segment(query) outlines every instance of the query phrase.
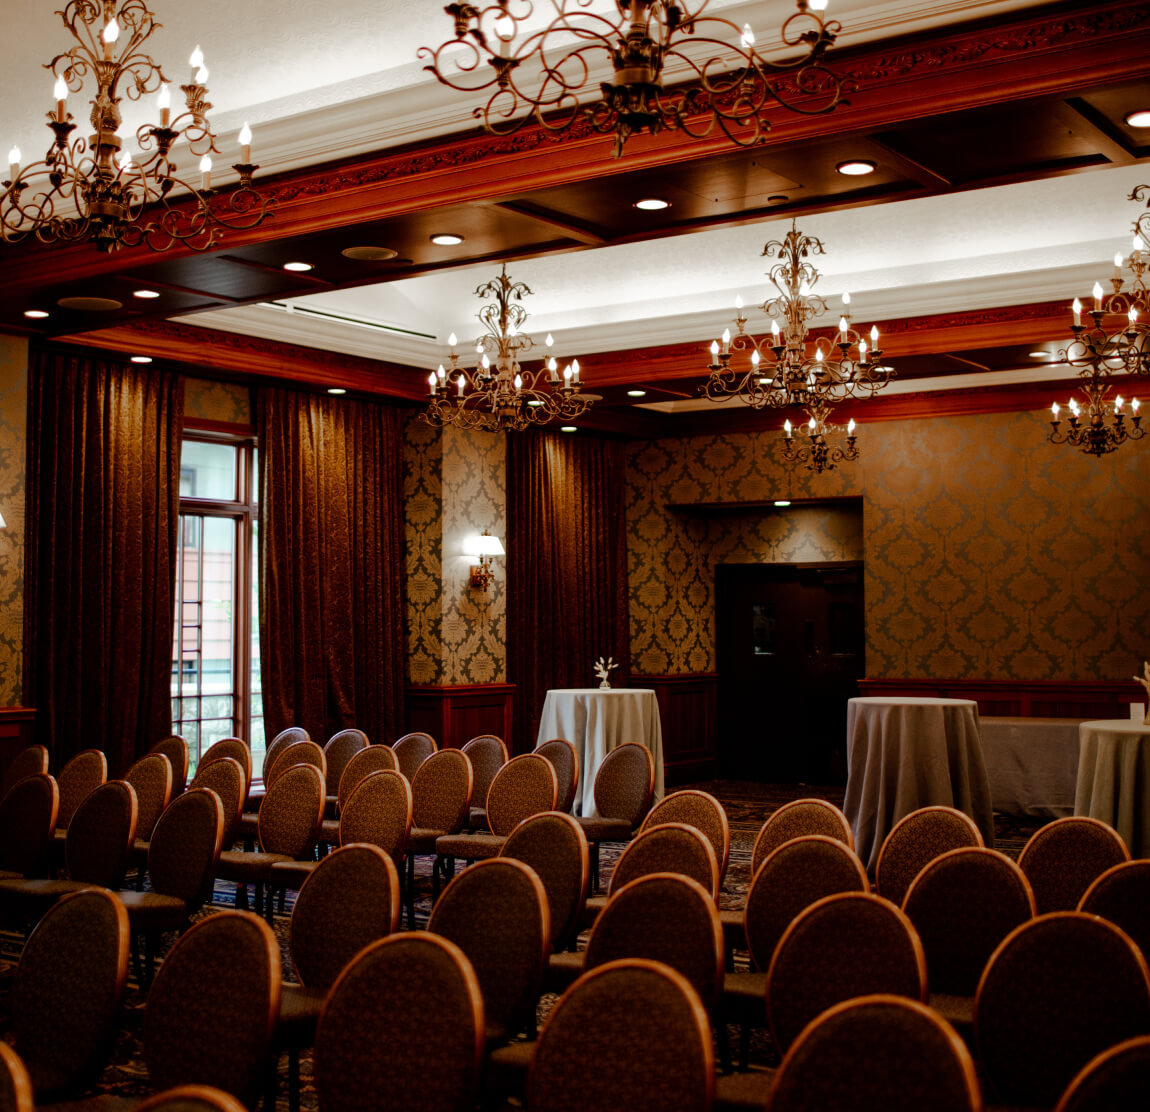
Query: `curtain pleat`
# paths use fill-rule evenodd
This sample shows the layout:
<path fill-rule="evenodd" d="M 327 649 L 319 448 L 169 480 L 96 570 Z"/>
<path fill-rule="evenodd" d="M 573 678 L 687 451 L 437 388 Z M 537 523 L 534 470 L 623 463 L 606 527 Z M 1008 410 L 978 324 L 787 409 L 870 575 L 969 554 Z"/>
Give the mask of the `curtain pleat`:
<path fill-rule="evenodd" d="M 49 749 L 55 769 L 83 748 L 104 749 L 112 776 L 122 774 L 133 760 L 172 730 L 170 697 L 183 379 L 173 372 L 96 358 L 33 349 L 30 368 L 28 467 L 28 534 L 26 559 L 25 698 L 38 709 L 37 736 Z"/>
<path fill-rule="evenodd" d="M 629 623 L 624 495 L 626 459 L 623 443 L 593 437 L 530 433 L 508 435 L 507 461 L 508 679 L 517 685 L 514 748 L 518 753 L 533 749 L 544 698 L 549 688 L 595 686 L 594 663 L 600 657 L 613 657 L 619 668 L 611 674 L 613 686 L 624 685 L 629 678 Z"/>
<path fill-rule="evenodd" d="M 260 614 L 261 662 L 266 730 L 269 738 L 290 725 L 304 726 L 321 743 L 342 728 L 359 727 L 375 742 L 394 740 L 402 724 L 406 660 L 400 410 L 368 402 L 261 387 L 257 395 L 256 416 L 261 459 Z"/>

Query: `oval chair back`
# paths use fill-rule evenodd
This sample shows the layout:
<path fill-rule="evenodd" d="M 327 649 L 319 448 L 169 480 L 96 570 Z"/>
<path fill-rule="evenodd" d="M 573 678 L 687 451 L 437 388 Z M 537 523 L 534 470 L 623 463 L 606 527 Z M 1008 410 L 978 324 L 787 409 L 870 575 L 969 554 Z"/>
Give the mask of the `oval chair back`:
<path fill-rule="evenodd" d="M 270 768 L 264 785 L 269 792 L 279 777 L 289 769 L 300 764 L 310 765 L 318 769 L 326 782 L 326 758 L 322 749 L 317 743 L 310 741 L 298 741 L 285 746 L 279 753 Z"/>
<path fill-rule="evenodd" d="M 625 743 L 610 751 L 600 765 L 595 777 L 593 790 L 596 809 L 601 817 L 625 821 L 634 829 L 640 824 L 650 808 L 654 784 L 654 759 L 646 747 L 635 743 Z"/>
<path fill-rule="evenodd" d="M 366 734 L 362 730 L 351 728 L 339 731 L 331 737 L 323 748 L 326 764 L 326 795 L 334 800 L 337 798 L 342 775 L 351 759 L 359 752 L 367 748 L 369 744 Z"/>
<path fill-rule="evenodd" d="M 246 774 L 239 762 L 232 757 L 218 757 L 198 768 L 190 784 L 190 790 L 205 788 L 214 791 L 221 801 L 224 819 L 224 824 L 221 842 L 224 849 L 230 848 L 235 842 L 246 794 Z"/>
<path fill-rule="evenodd" d="M 237 761 L 244 772 L 244 798 L 246 799 L 251 786 L 253 768 L 251 750 L 240 738 L 230 737 L 215 742 L 201 757 L 197 765 L 196 774 L 216 760 L 227 757 Z"/>
<path fill-rule="evenodd" d="M 646 875 L 665 872 L 690 877 L 698 882 L 717 900 L 720 886 L 718 864 L 714 850 L 709 840 L 697 827 L 682 823 L 666 823 L 646 827 L 625 847 L 613 871 L 608 890 L 609 895 L 613 895 L 633 880 Z"/>
<path fill-rule="evenodd" d="M 751 876 L 755 875 L 762 863 L 776 849 L 788 841 L 808 835 L 819 835 L 834 838 L 854 850 L 853 836 L 849 822 L 842 811 L 828 801 L 815 798 L 806 798 L 788 802 L 771 814 L 764 823 L 755 841 L 752 853 Z"/>
<path fill-rule="evenodd" d="M 138 806 L 136 837 L 145 842 L 150 839 L 156 823 L 172 799 L 173 774 L 172 766 L 167 756 L 159 753 L 151 753 L 136 761 L 128 770 L 123 779 L 135 789 Z"/>
<path fill-rule="evenodd" d="M 720 802 L 709 793 L 693 789 L 684 789 L 670 794 L 654 805 L 643 821 L 640 832 L 653 826 L 668 823 L 683 823 L 696 827 L 707 837 L 713 847 L 718 865 L 720 885 L 725 874 L 729 858 L 730 836 L 728 818 Z"/>
<path fill-rule="evenodd" d="M 1078 910 L 1103 917 L 1123 929 L 1140 949 L 1144 957 L 1150 962 L 1150 860 L 1140 859 L 1115 864 L 1095 880 L 1080 901 Z"/>
<path fill-rule="evenodd" d="M 353 843 L 366 843 L 376 846 L 397 862 L 401 860 L 406 849 L 412 825 L 412 789 L 404 776 L 396 770 L 383 770 L 371 774 L 360 782 L 348 800 L 340 818 L 339 833 L 340 846 L 346 846 Z"/>
<path fill-rule="evenodd" d="M 290 745 L 298 742 L 311 740 L 309 732 L 304 727 L 292 726 L 280 731 L 266 748 L 261 767 L 261 778 L 266 785 L 271 770 L 276 760 L 283 749 Z"/>
<path fill-rule="evenodd" d="M 35 1101 L 31 1081 L 20 1057 L 7 1043 L 0 1041 L 0 1107 L 6 1112 L 35 1112 Z"/>
<path fill-rule="evenodd" d="M 413 732 L 405 735 L 397 740 L 392 747 L 397 760 L 399 769 L 411 782 L 419 768 L 425 761 L 438 751 L 438 745 L 430 735 L 422 732 Z"/>
<path fill-rule="evenodd" d="M 351 794 L 362 779 L 376 771 L 397 770 L 398 766 L 393 750 L 387 745 L 371 745 L 358 751 L 349 761 L 340 778 L 338 792 L 338 807 L 342 810 Z"/>
<path fill-rule="evenodd" d="M 496 774 L 507 763 L 509 756 L 505 743 L 494 735 L 481 735 L 468 741 L 462 748 L 472 764 L 474 779 L 472 794 L 474 800 L 480 801 L 485 804 L 488 791 Z M 485 806 L 471 807 L 469 825 L 473 828 L 485 827 L 487 823 Z"/>
<path fill-rule="evenodd" d="M 17 783 L 26 776 L 49 773 L 49 751 L 42 745 L 31 745 L 19 751 L 9 765 L 0 781 L 0 800 Z"/>
<path fill-rule="evenodd" d="M 1102 1052 L 1089 1062 L 1072 1081 L 1056 1107 L 1055 1112 L 1114 1112 L 1118 1109 L 1135 1109 L 1144 1105 L 1150 1089 L 1150 1034 L 1126 1040 Z"/>
<path fill-rule="evenodd" d="M 413 798 L 413 828 L 453 834 L 459 832 L 467 818 L 472 792 L 472 771 L 469 759 L 460 750 L 444 749 L 433 754 L 419 768 L 411 782 Z"/>
<path fill-rule="evenodd" d="M 22 778 L 0 801 L 0 872 L 30 878 L 40 876 L 47 865 L 59 808 L 59 791 L 55 780 L 45 772 Z"/>
<path fill-rule="evenodd" d="M 212 789 L 200 787 L 186 792 L 171 803 L 157 822 L 149 847 L 148 868 L 152 890 L 156 893 L 183 901 L 190 916 L 210 898 L 225 826 L 225 818 L 221 799 Z"/>
<path fill-rule="evenodd" d="M 135 790 L 127 781 L 111 780 L 91 792 L 77 810 L 69 826 L 65 844 L 65 858 L 70 879 L 114 890 L 121 887 L 127 856 L 136 836 L 138 807 Z"/>
<path fill-rule="evenodd" d="M 914 879 L 929 862 L 952 849 L 984 846 L 983 836 L 973 818 L 954 808 L 945 806 L 930 806 L 908 813 L 894 825 L 883 842 L 876 863 L 876 892 L 895 903 L 901 905 Z"/>
<path fill-rule="evenodd" d="M 171 764 L 173 778 L 172 797 L 178 796 L 185 790 L 187 783 L 190 755 L 188 743 L 182 736 L 174 734 L 162 739 L 153 746 L 149 752 L 162 754 L 168 758 Z"/>
<path fill-rule="evenodd" d="M 325 786 L 322 769 L 312 764 L 298 764 L 287 768 L 276 779 L 261 805 L 258 820 L 259 845 L 264 853 L 282 854 L 298 860 L 306 858 L 314 850 L 325 804 Z"/>
<path fill-rule="evenodd" d="M 58 828 L 66 829 L 81 802 L 96 788 L 107 781 L 107 758 L 99 749 L 88 749 L 77 754 L 68 761 L 61 771 L 58 780 L 60 799 L 56 824 Z"/>
<path fill-rule="evenodd" d="M 555 809 L 564 813 L 570 813 L 578 791 L 580 769 L 577 751 L 573 743 L 565 739 L 552 739 L 537 745 L 534 752 L 548 759 L 554 766 L 559 787 L 559 795 Z"/>
<path fill-rule="evenodd" d="M 1033 888 L 1038 914 L 1075 909 L 1093 881 L 1114 865 L 1130 860 L 1130 853 L 1120 835 L 1111 827 L 1099 820 L 1083 816 L 1069 816 L 1054 820 L 1036 831 L 1023 848 L 1017 862 Z"/>
<path fill-rule="evenodd" d="M 536 754 L 523 754 L 513 758 L 499 770 L 489 789 L 486 806 L 488 822 L 493 836 L 506 837 L 523 820 L 536 814 L 554 810 L 558 793 L 558 783 L 553 764 L 545 758 Z"/>

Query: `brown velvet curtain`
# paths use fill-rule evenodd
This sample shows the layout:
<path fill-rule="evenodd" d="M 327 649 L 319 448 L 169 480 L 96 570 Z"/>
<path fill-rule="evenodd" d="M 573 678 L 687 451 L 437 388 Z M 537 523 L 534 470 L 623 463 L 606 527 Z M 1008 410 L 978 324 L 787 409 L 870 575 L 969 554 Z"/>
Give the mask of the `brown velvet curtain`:
<path fill-rule="evenodd" d="M 341 728 L 363 729 L 372 742 L 394 741 L 402 720 L 406 664 L 402 484 L 402 416 L 400 410 L 369 402 L 262 387 L 257 394 L 256 417 L 260 451 L 260 641 L 265 723 L 269 739 L 288 725 L 301 725 L 321 744 Z"/>
<path fill-rule="evenodd" d="M 577 434 L 527 432 L 508 434 L 507 473 L 508 679 L 517 685 L 514 750 L 522 753 L 533 748 L 547 688 L 595 686 L 594 661 L 611 656 L 621 666 L 612 673 L 612 685 L 624 685 L 629 679 L 629 634 L 625 514 L 624 505 L 626 457 L 623 443 Z"/>
<path fill-rule="evenodd" d="M 28 469 L 28 526 L 26 562 L 25 699 L 38 710 L 37 736 L 49 749 L 55 770 L 81 749 L 100 748 L 106 752 L 111 776 L 121 775 L 135 758 L 172 730 L 170 697 L 183 379 L 174 373 L 110 359 L 33 349 L 30 366 Z"/>

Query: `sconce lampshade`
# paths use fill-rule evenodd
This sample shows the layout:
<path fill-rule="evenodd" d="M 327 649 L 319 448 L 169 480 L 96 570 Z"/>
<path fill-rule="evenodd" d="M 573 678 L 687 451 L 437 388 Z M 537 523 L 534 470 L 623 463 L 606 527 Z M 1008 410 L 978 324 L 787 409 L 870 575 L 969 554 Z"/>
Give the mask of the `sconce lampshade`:
<path fill-rule="evenodd" d="M 471 557 L 488 557 L 505 555 L 505 551 L 499 539 L 485 531 L 484 533 L 468 537 L 464 546 L 464 555 Z"/>

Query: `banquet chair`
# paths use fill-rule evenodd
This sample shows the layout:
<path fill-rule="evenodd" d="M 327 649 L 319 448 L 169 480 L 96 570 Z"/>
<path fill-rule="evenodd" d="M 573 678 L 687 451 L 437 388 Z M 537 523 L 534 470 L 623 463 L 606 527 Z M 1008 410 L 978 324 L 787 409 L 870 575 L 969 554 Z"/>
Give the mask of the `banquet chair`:
<path fill-rule="evenodd" d="M 1115 1112 L 1119 1110 L 1144 1108 L 1150 1095 L 1150 1035 L 1142 1035 L 1124 1041 L 1101 1052 L 1081 1069 L 1064 1092 L 1054 1112 Z"/>
<path fill-rule="evenodd" d="M 190 751 L 187 741 L 180 735 L 174 734 L 160 740 L 150 749 L 148 753 L 158 753 L 167 757 L 172 766 L 172 799 L 186 791 L 190 758 Z"/>
<path fill-rule="evenodd" d="M 240 818 L 246 795 L 246 776 L 243 768 L 238 761 L 230 757 L 220 757 L 200 766 L 191 780 L 189 790 L 204 788 L 214 791 L 220 799 L 223 811 L 224 823 L 221 841 L 221 850 L 231 849 L 237 838 Z"/>
<path fill-rule="evenodd" d="M 127 912 L 137 962 L 142 958 L 135 941 L 142 935 L 145 944 L 139 980 L 145 992 L 152 983 L 158 942 L 164 931 L 183 931 L 188 926 L 190 918 L 210 898 L 225 825 L 223 806 L 219 796 L 210 789 L 200 787 L 186 792 L 171 803 L 157 822 L 148 850 L 149 891 L 124 892 L 121 897 Z"/>
<path fill-rule="evenodd" d="M 177 940 L 156 973 L 144 1014 L 143 1055 L 153 1088 L 162 1089 L 191 1084 L 209 1085 L 230 1094 L 252 1109 L 259 1094 L 274 1085 L 273 1041 L 281 994 L 281 952 L 271 928 L 252 913 L 224 910 L 198 921 Z"/>
<path fill-rule="evenodd" d="M 1120 863 L 1110 868 L 1095 880 L 1083 896 L 1077 910 L 1100 916 L 1119 926 L 1140 949 L 1144 957 L 1150 964 L 1150 860 L 1140 859 Z"/>
<path fill-rule="evenodd" d="M 6 1042 L 0 1041 L 0 1112 L 35 1112 L 35 1103 L 31 1082 L 26 1069 L 18 1054 Z"/>
<path fill-rule="evenodd" d="M 484 1006 L 486 1047 L 500 1046 L 525 1029 L 534 1035 L 536 1006 L 549 951 L 550 928 L 547 895 L 539 878 L 530 867 L 513 858 L 496 858 L 480 861 L 451 880 L 431 911 L 427 931 L 452 941 L 468 957 L 478 981 Z"/>
<path fill-rule="evenodd" d="M 766 1103 L 767 1112 L 808 1112 L 812 1109 L 881 1109 L 885 1112 L 980 1112 L 983 1106 L 976 1071 L 968 1048 L 946 1023 L 918 1001 L 891 994 L 874 994 L 844 1001 L 826 1010 L 806 1027 L 787 1052 L 772 1081 Z"/>
<path fill-rule="evenodd" d="M 125 781 L 112 780 L 91 792 L 77 810 L 69 827 L 65 843 L 66 879 L 0 879 L 0 912 L 7 912 L 24 922 L 36 922 L 59 898 L 79 890 L 95 886 L 115 891 L 121 887 L 129 848 L 133 843 L 137 818 L 137 804 L 134 789 Z"/>
<path fill-rule="evenodd" d="M 107 781 L 107 760 L 105 754 L 97 749 L 87 749 L 73 756 L 60 771 L 57 781 L 59 789 L 59 809 L 56 821 L 56 838 L 62 845 L 66 831 L 76 810 L 91 791 Z"/>
<path fill-rule="evenodd" d="M 13 758 L 0 781 L 0 800 L 17 783 L 26 776 L 49 773 L 49 754 L 47 748 L 42 745 L 33 745 L 20 750 Z"/>
<path fill-rule="evenodd" d="M 217 877 L 237 883 L 236 902 L 242 908 L 246 902 L 246 884 L 255 884 L 255 909 L 272 921 L 272 903 L 271 892 L 264 898 L 264 886 L 275 886 L 276 880 L 272 867 L 278 861 L 307 860 L 314 851 L 325 802 L 323 772 L 313 764 L 301 764 L 290 767 L 276 779 L 261 805 L 258 818 L 259 851 L 226 850 L 220 854 Z"/>
<path fill-rule="evenodd" d="M 291 768 L 301 764 L 317 767 L 325 781 L 325 807 L 326 805 L 326 758 L 321 747 L 316 742 L 308 741 L 293 741 L 281 747 L 274 759 L 266 768 L 263 796 L 256 796 L 262 809 L 263 800 L 279 778 Z M 245 843 L 253 842 L 258 832 L 259 812 L 245 811 L 241 818 L 239 834 L 245 839 Z M 253 797 L 249 792 L 249 804 Z"/>
<path fill-rule="evenodd" d="M 345 846 L 355 843 L 370 844 L 380 849 L 400 865 L 406 850 L 412 823 L 412 789 L 401 773 L 392 769 L 373 773 L 360 781 L 343 809 L 339 822 L 338 845 Z M 318 860 L 300 860 L 288 862 L 276 862 L 272 868 L 276 887 L 298 889 L 310 873 L 318 867 Z"/>
<path fill-rule="evenodd" d="M 414 928 L 415 878 L 415 856 L 435 854 L 438 837 L 458 833 L 467 821 L 472 794 L 473 772 L 469 758 L 460 750 L 448 748 L 435 753 L 420 766 L 411 782 L 413 806 L 412 824 L 407 849 L 406 891 L 408 927 Z M 432 871 L 433 901 L 439 894 L 440 872 L 437 859 Z"/>
<path fill-rule="evenodd" d="M 215 742 L 202 754 L 197 765 L 196 774 L 214 761 L 226 757 L 236 760 L 240 765 L 244 773 L 244 804 L 246 804 L 252 779 L 252 755 L 249 746 L 239 738 L 229 737 Z"/>
<path fill-rule="evenodd" d="M 498 856 L 508 835 L 523 820 L 533 815 L 554 810 L 558 792 L 558 785 L 554 767 L 546 758 L 534 753 L 515 756 L 497 772 L 488 792 L 486 808 L 490 834 L 455 834 L 442 836 L 436 840 L 437 869 L 447 878 L 452 874 L 455 859 L 474 861 Z"/>
<path fill-rule="evenodd" d="M 900 906 L 914 879 L 929 862 L 952 849 L 984 846 L 983 836 L 973 818 L 954 808 L 945 806 L 928 806 L 907 814 L 892 827 L 879 850 L 875 871 L 875 891 Z"/>
<path fill-rule="evenodd" d="M 98 1078 L 110 1059 L 117 1033 L 117 1020 L 127 978 L 129 940 L 127 915 L 117 895 L 101 888 L 89 888 L 68 894 L 49 909 L 28 938 L 16 970 L 11 999 L 12 1036 L 32 1084 L 37 1104 L 74 1098 Z"/>
<path fill-rule="evenodd" d="M 555 768 L 559 789 L 559 794 L 555 809 L 563 813 L 569 813 L 573 807 L 578 788 L 580 772 L 578 754 L 573 743 L 565 739 L 551 739 L 537 745 L 534 752 L 548 759 Z"/>
<path fill-rule="evenodd" d="M 577 821 L 570 815 L 558 812 L 545 812 L 525 819 L 509 834 L 500 853 L 501 857 L 515 859 L 531 867 L 539 877 L 547 897 L 550 926 L 550 946 L 553 953 L 573 943 L 586 897 L 589 879 L 589 853 L 586 839 Z"/>
<path fill-rule="evenodd" d="M 183 1085 L 157 1093 L 135 1105 L 132 1112 L 246 1112 L 244 1105 L 229 1094 L 207 1085 Z"/>
<path fill-rule="evenodd" d="M 1150 975 L 1141 952 L 1119 928 L 1101 918 L 1074 911 L 1043 914 L 1018 926 L 996 949 L 983 973 L 975 996 L 974 1033 L 980 1067 L 1003 1103 L 1052 1107 L 1077 1073 L 1097 1054 L 1123 1040 L 1150 1032 Z"/>
<path fill-rule="evenodd" d="M 260 778 L 261 784 L 258 788 L 252 786 L 254 770 L 249 761 L 249 792 L 244 811 L 257 811 L 260 803 L 267 790 L 269 774 L 282 751 L 290 745 L 303 741 L 311 741 L 310 735 L 304 727 L 292 726 L 280 731 L 266 747 L 261 765 Z M 241 739 L 229 739 L 239 741 Z"/>
<path fill-rule="evenodd" d="M 656 803 L 647 814 L 640 827 L 639 833 L 654 826 L 669 823 L 683 823 L 696 827 L 708 838 L 714 850 L 718 866 L 718 877 L 720 887 L 725 876 L 729 860 L 730 840 L 729 822 L 723 806 L 714 796 L 700 790 L 684 789 L 673 793 Z"/>
<path fill-rule="evenodd" d="M 566 992 L 552 1010 L 540 1036 L 527 1083 L 527 1106 L 534 1112 L 633 1112 L 707 1112 L 712 1106 L 715 1073 L 709 1020 L 696 991 L 682 975 L 662 963 L 635 958 L 610 961 L 588 972 Z"/>
<path fill-rule="evenodd" d="M 59 805 L 59 791 L 56 781 L 47 773 L 38 773 L 21 779 L 0 801 L 0 879 L 30 879 L 42 876 L 50 860 Z"/>
<path fill-rule="evenodd" d="M 850 849 L 854 850 L 853 837 L 849 821 L 840 809 L 828 801 L 815 798 L 804 798 L 786 803 L 767 818 L 757 835 L 752 851 L 751 876 L 755 875 L 764 860 L 785 842 L 808 835 L 821 835 L 841 841 Z"/>
<path fill-rule="evenodd" d="M 276 1032 L 276 1045 L 289 1053 L 289 1099 L 291 1112 L 299 1107 L 299 1051 L 314 1044 L 316 1026 L 328 992 L 343 969 L 367 945 L 397 930 L 401 906 L 398 871 L 391 856 L 375 846 L 357 843 L 340 847 L 322 859 L 300 888 L 289 923 L 289 949 L 299 983 L 283 983 Z"/>
<path fill-rule="evenodd" d="M 928 863 L 913 881 L 902 906 L 919 935 L 925 953 L 931 991 L 929 1003 L 966 1037 L 972 1033 L 974 995 L 984 968 L 998 945 L 1015 927 L 1035 917 L 1034 898 L 1030 886 L 1017 864 L 997 851 L 981 846 L 952 849 Z"/>
<path fill-rule="evenodd" d="M 123 778 L 135 789 L 138 807 L 136 835 L 128 856 L 128 866 L 136 869 L 136 889 L 142 890 L 148 855 L 148 844 L 156 823 L 172 799 L 173 771 L 171 763 L 165 754 L 151 753 L 133 763 Z"/>
<path fill-rule="evenodd" d="M 749 971 L 727 971 L 723 986 L 724 1018 L 741 1025 L 741 1066 L 747 1068 L 750 1027 L 766 1023 L 764 1004 L 768 969 L 776 948 L 790 924 L 804 910 L 827 896 L 845 892 L 864 893 L 870 890 L 863 863 L 842 841 L 823 835 L 806 835 L 782 843 L 763 861 L 748 890 L 740 926 L 749 956 Z M 720 915 L 726 937 L 729 931 L 726 920 Z"/>
<path fill-rule="evenodd" d="M 351 728 L 336 732 L 328 741 L 323 748 L 326 764 L 326 791 L 329 813 L 333 813 L 337 805 L 340 780 L 349 762 L 356 754 L 369 746 L 368 738 L 362 730 Z"/>
<path fill-rule="evenodd" d="M 505 743 L 496 735 L 480 735 L 468 741 L 462 748 L 472 764 L 474 779 L 472 797 L 479 805 L 470 807 L 467 825 L 473 832 L 488 829 L 486 806 L 487 793 L 496 774 L 507 763 L 509 756 Z"/>
<path fill-rule="evenodd" d="M 329 845 L 339 845 L 339 816 L 349 797 L 361 781 L 374 772 L 386 770 L 398 770 L 398 765 L 393 750 L 387 745 L 369 745 L 354 754 L 348 762 L 339 780 L 336 801 L 336 817 L 324 819 L 321 828 L 321 841 Z"/>
<path fill-rule="evenodd" d="M 411 782 L 421 765 L 440 749 L 430 734 L 422 732 L 411 732 L 398 739 L 392 746 L 400 770 Z"/>
<path fill-rule="evenodd" d="M 320 1107 L 326 1112 L 412 1112 L 461 1112 L 472 1107 L 479 1080 L 484 1048 L 484 1009 L 478 982 L 468 959 L 450 940 L 424 932 L 400 932 L 369 945 L 346 967 L 332 988 L 318 1024 L 315 1042 L 315 1077 Z"/>
<path fill-rule="evenodd" d="M 1023 848 L 1017 862 L 1033 888 L 1038 914 L 1075 909 L 1092 882 L 1113 865 L 1130 860 L 1130 853 L 1120 835 L 1111 827 L 1099 820 L 1083 816 L 1069 816 L 1054 820 L 1036 831 Z"/>
<path fill-rule="evenodd" d="M 599 844 L 604 841 L 625 842 L 631 839 L 651 807 L 655 773 L 653 757 L 645 746 L 635 743 L 624 743 L 609 752 L 600 765 L 594 779 L 593 792 L 597 814 L 593 816 L 579 816 L 578 820 L 589 842 L 591 881 L 594 891 L 599 891 Z"/>

